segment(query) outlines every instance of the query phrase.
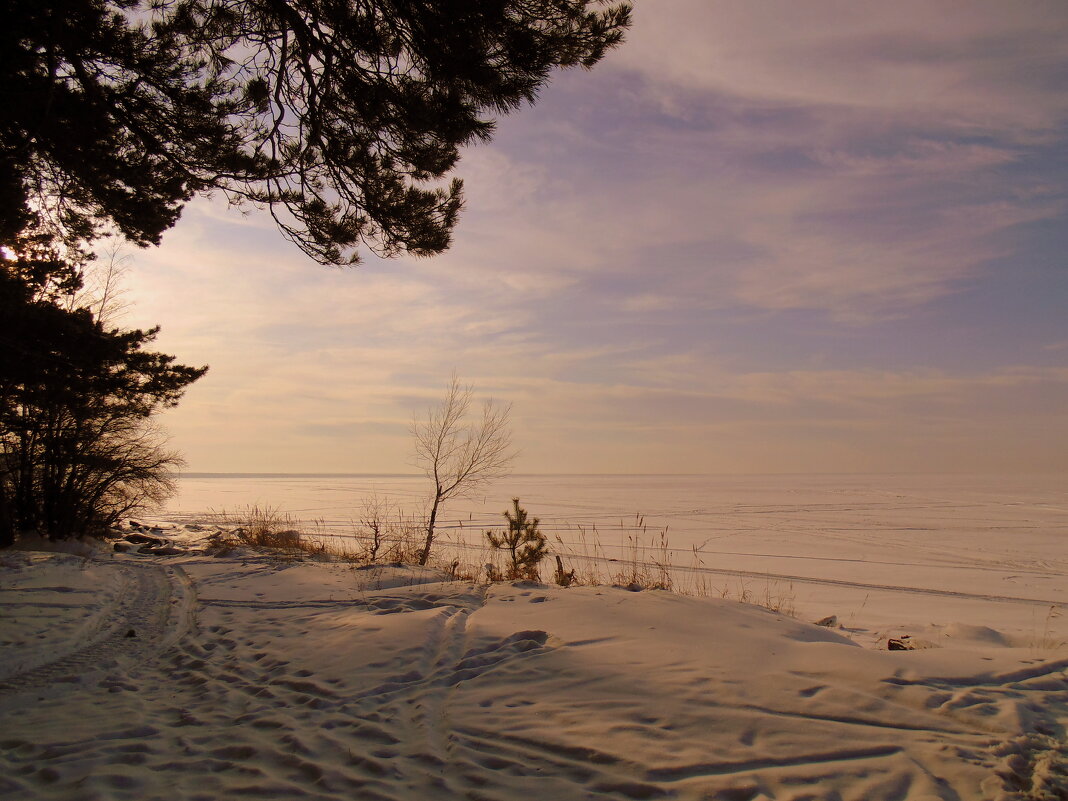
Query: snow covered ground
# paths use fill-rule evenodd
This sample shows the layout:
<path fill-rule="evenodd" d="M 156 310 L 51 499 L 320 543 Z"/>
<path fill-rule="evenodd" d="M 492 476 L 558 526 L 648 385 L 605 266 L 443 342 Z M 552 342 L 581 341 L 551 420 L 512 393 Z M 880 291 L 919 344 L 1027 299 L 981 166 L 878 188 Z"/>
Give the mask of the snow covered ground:
<path fill-rule="evenodd" d="M 731 600 L 616 588 L 450 582 L 433 570 L 391 567 L 357 569 L 342 563 L 238 551 L 218 557 L 195 552 L 203 533 L 178 527 L 164 533 L 189 549 L 170 556 L 106 553 L 90 556 L 10 551 L 0 556 L 0 797 L 15 799 L 640 799 L 653 798 L 803 801 L 1068 798 L 1068 637 L 1056 604 L 1029 624 L 1020 610 L 1043 607 L 1006 598 L 1065 599 L 1064 550 L 1029 555 L 1017 543 L 1012 570 L 1023 584 L 1003 584 L 997 541 L 955 555 L 943 544 L 945 570 L 895 554 L 877 575 L 883 588 L 848 610 L 834 593 L 876 583 L 865 564 L 816 566 L 811 577 L 826 577 L 827 603 L 805 597 L 795 618 Z M 906 634 L 921 648 L 887 652 L 886 637 Z M 976 591 L 985 559 L 998 586 Z M 815 614 L 838 614 L 836 626 L 812 626 Z M 970 571 L 964 578 L 952 570 L 955 558 Z"/>

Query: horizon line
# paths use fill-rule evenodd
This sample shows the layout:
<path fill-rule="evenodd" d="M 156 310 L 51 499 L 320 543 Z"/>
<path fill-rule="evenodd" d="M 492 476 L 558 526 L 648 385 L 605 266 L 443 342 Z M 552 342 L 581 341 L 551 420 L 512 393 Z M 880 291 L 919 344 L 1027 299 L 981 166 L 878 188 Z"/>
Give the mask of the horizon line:
<path fill-rule="evenodd" d="M 1068 470 L 1046 470 L 989 471 L 911 471 L 903 470 L 881 471 L 777 471 L 755 472 L 751 471 L 733 472 L 524 472 L 513 473 L 494 480 L 504 480 L 508 478 L 529 477 L 587 476 L 592 477 L 645 477 L 652 476 L 665 477 L 790 476 L 860 476 L 989 475 L 1053 475 L 1068 474 Z M 320 471 L 301 472 L 251 471 L 175 471 L 174 475 L 178 478 L 235 477 L 302 477 L 395 478 L 426 478 L 424 473 L 376 472 L 342 472 Z"/>

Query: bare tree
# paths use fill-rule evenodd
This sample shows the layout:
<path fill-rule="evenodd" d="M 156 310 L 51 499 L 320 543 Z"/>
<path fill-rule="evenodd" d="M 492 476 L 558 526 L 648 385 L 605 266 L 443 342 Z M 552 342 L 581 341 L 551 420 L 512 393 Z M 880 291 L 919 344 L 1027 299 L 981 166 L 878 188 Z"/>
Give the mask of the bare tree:
<path fill-rule="evenodd" d="M 435 484 L 426 525 L 426 539 L 419 558 L 419 565 L 427 564 L 433 542 L 437 517 L 444 503 L 451 498 L 469 495 L 490 480 L 506 475 L 516 453 L 511 446 L 511 433 L 509 427 L 510 405 L 500 406 L 489 400 L 483 403 L 481 416 L 473 421 L 468 419 L 473 387 L 461 384 L 454 374 L 440 405 L 428 409 L 424 417 L 413 420 L 412 429 L 416 463 Z"/>

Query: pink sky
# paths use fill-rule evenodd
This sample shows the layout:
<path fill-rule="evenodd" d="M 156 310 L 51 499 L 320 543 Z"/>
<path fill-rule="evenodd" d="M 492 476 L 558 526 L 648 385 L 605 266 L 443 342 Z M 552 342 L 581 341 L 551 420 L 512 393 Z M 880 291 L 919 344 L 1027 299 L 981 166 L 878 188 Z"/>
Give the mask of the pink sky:
<path fill-rule="evenodd" d="M 648 0 L 639 4 L 630 41 L 591 72 L 560 73 L 537 105 L 503 120 L 494 143 L 468 151 L 456 173 L 466 181 L 468 202 L 451 252 L 431 260 L 373 260 L 349 271 L 318 268 L 282 239 L 266 214 L 250 208 L 245 216 L 217 201 L 194 201 L 158 250 L 130 252 L 130 324 L 162 323 L 161 344 L 188 364 L 210 363 L 211 371 L 163 421 L 194 471 L 410 471 L 410 416 L 438 396 L 453 370 L 484 393 L 513 404 L 520 472 L 1068 471 L 1068 228 L 1065 224 L 1068 128 L 1068 6 L 1062 3 L 942 2 L 723 2 Z"/>

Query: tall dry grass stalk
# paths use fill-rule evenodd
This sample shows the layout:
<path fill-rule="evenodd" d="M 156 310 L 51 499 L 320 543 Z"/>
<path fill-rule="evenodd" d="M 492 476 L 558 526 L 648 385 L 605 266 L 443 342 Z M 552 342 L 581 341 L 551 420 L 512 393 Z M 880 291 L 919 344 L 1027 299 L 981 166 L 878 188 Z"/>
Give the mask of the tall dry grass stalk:
<path fill-rule="evenodd" d="M 650 532 L 643 515 L 637 514 L 631 526 L 620 520 L 618 539 L 619 558 L 607 554 L 597 527 L 576 526 L 577 540 L 569 543 L 558 535 L 552 557 L 560 557 L 563 574 L 571 577 L 570 583 L 578 585 L 612 585 L 638 589 L 658 589 L 694 597 L 719 597 L 757 605 L 787 616 L 797 616 L 794 604 L 795 594 L 792 582 L 784 583 L 767 577 L 762 586 L 754 587 L 751 581 L 739 579 L 735 587 L 726 579 L 722 585 L 714 584 L 709 580 L 704 558 L 697 546 L 691 546 L 690 566 L 674 564 L 667 528 Z"/>
<path fill-rule="evenodd" d="M 1046 612 L 1041 628 L 1036 619 L 1031 640 L 1031 649 L 1037 653 L 1056 651 L 1068 646 L 1068 642 L 1060 639 L 1053 634 L 1053 624 L 1062 614 L 1060 605 L 1050 604 Z"/>

